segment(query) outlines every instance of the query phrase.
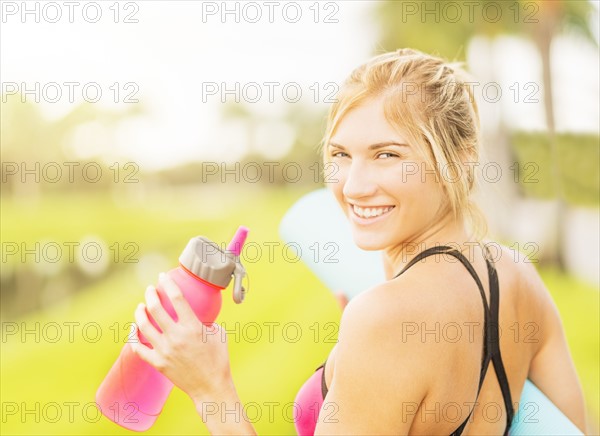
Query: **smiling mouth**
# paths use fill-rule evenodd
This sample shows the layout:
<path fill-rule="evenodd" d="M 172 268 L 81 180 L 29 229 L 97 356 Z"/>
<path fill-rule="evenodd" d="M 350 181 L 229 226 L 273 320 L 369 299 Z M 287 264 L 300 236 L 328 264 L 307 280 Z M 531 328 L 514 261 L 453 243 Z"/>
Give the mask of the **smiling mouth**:
<path fill-rule="evenodd" d="M 355 214 L 359 217 L 365 219 L 370 219 L 379 217 L 388 213 L 395 208 L 395 206 L 373 207 L 367 208 L 363 208 L 356 205 L 352 205 L 352 209 Z"/>

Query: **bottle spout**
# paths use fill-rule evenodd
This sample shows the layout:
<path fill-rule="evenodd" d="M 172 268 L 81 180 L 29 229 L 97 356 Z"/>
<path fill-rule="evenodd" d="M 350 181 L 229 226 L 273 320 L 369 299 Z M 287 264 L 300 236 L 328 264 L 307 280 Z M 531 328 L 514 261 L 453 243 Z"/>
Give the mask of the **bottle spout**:
<path fill-rule="evenodd" d="M 239 256 L 247 236 L 249 229 L 241 225 L 237 230 L 233 238 L 227 247 L 227 251 L 230 252 L 236 256 Z"/>
<path fill-rule="evenodd" d="M 232 274 L 234 278 L 233 293 L 233 299 L 236 304 L 241 303 L 244 299 L 246 291 L 242 285 L 242 281 L 246 274 L 244 267 L 240 262 L 239 256 L 241 252 L 249 230 L 245 226 L 240 226 L 233 237 L 226 250 L 236 256 L 236 265 Z"/>

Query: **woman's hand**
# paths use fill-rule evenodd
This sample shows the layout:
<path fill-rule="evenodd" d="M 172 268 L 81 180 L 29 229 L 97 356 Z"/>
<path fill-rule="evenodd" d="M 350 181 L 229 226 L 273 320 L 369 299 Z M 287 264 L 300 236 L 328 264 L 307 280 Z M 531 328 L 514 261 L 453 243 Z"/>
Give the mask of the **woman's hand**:
<path fill-rule="evenodd" d="M 150 284 L 145 294 L 146 304 L 140 303 L 135 312 L 135 319 L 138 329 L 152 345 L 152 349 L 139 342 L 131 343 L 133 350 L 139 357 L 153 366 L 167 377 L 177 386 L 189 395 L 196 404 L 235 390 L 231 376 L 226 334 L 225 330 L 215 323 L 208 327 L 198 320 L 176 283 L 162 272 L 159 277 L 159 282 L 175 309 L 178 321 L 174 321 L 160 303 L 156 288 Z M 148 313 L 152 316 L 162 333 L 153 326 L 148 317 Z"/>

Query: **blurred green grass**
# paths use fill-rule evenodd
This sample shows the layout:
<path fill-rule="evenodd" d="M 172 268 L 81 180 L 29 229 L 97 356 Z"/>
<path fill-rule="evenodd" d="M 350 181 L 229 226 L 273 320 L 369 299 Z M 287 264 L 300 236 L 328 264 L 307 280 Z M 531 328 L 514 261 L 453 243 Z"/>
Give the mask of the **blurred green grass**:
<path fill-rule="evenodd" d="M 249 277 L 249 292 L 245 302 L 238 306 L 233 303 L 230 292 L 224 293 L 224 306 L 219 318 L 229 331 L 232 369 L 242 403 L 258 403 L 263 416 L 254 424 L 259 434 L 294 434 L 291 404 L 299 388 L 326 356 L 333 344 L 324 342 L 324 335 L 331 332 L 326 323 L 339 320 L 340 312 L 334 299 L 301 263 L 288 263 L 283 256 L 277 230 L 279 218 L 303 192 L 297 189 L 269 192 L 250 188 L 241 194 L 239 188 L 230 192 L 198 189 L 190 198 L 189 193 L 180 195 L 174 190 L 165 195 L 157 194 L 140 202 L 128 201 L 114 203 L 110 197 L 78 195 L 62 196 L 44 196 L 37 206 L 2 199 L 2 233 L 6 240 L 24 240 L 31 244 L 38 240 L 77 241 L 85 234 L 94 234 L 108 241 L 134 241 L 141 247 L 138 256 L 142 264 L 144 254 L 159 250 L 175 268 L 180 251 L 192 235 L 203 234 L 216 241 L 227 241 L 240 224 L 250 227 L 249 242 L 253 242 L 262 252 L 260 258 L 245 264 Z M 3 341 L 1 394 L 3 403 L 16 403 L 20 413 L 3 417 L 2 433 L 14 434 L 130 434 L 104 418 L 98 420 L 92 407 L 83 415 L 83 407 L 94 401 L 95 391 L 117 356 L 126 338 L 135 306 L 143 297 L 144 286 L 155 281 L 158 271 L 146 272 L 136 264 L 126 264 L 113 273 L 78 293 L 69 301 L 29 315 L 16 322 L 20 330 L 24 322 L 28 329 L 53 323 L 63 326 L 63 337 L 55 343 L 35 339 L 30 333 L 22 342 L 20 335 L 9 336 Z M 148 434 L 207 434 L 190 400 L 176 388 L 157 422 Z M 43 406 L 57 402 L 66 413 L 65 402 L 75 402 L 73 420 L 65 414 L 54 424 L 44 419 Z M 102 336 L 97 342 L 85 341 L 83 326 L 90 326 L 89 335 L 94 336 L 93 322 L 99 325 Z M 38 402 L 41 412 L 38 422 L 34 413 L 21 417 L 22 402 L 31 410 Z M 77 323 L 73 342 L 68 339 L 63 322 Z M 278 242 L 273 257 L 269 259 L 268 244 Z M 293 337 L 296 330 L 302 333 L 297 342 L 287 341 L 286 336 Z M 255 341 L 257 329 L 245 328 L 252 323 L 259 326 L 260 338 Z M 271 418 L 266 403 L 275 403 Z M 218 205 L 223 198 L 228 198 L 230 203 Z M 214 219 L 197 219 L 212 214 Z M 68 216 L 73 220 L 63 226 Z"/>
<path fill-rule="evenodd" d="M 121 198 L 103 194 L 46 195 L 36 204 L 2 198 L 2 238 L 33 242 L 42 239 L 60 241 L 79 240 L 84 234 L 95 234 L 107 241 L 134 241 L 140 245 L 139 264 L 124 264 L 64 302 L 30 314 L 16 322 L 32 329 L 37 321 L 42 327 L 53 322 L 62 326 L 63 337 L 55 343 L 37 340 L 29 333 L 23 342 L 19 334 L 3 337 L 1 361 L 1 395 L 3 404 L 16 403 L 18 414 L 2 416 L 2 434 L 130 434 L 98 414 L 91 405 L 97 388 L 117 356 L 127 336 L 134 307 L 142 299 L 144 286 L 155 281 L 158 271 L 143 266 L 147 254 L 161 252 L 173 268 L 181 249 L 192 235 L 203 234 L 216 241 L 227 241 L 240 224 L 250 227 L 249 239 L 263 249 L 261 259 L 246 263 L 250 286 L 246 301 L 238 306 L 233 303 L 229 291 L 224 294 L 224 307 L 218 319 L 228 330 L 233 375 L 243 404 L 256 403 L 262 415 L 254 424 L 259 434 L 294 434 L 290 405 L 300 387 L 327 355 L 337 336 L 329 323 L 339 321 L 340 313 L 334 298 L 302 263 L 290 263 L 284 259 L 277 230 L 282 215 L 307 189 L 293 188 L 263 190 L 250 187 L 201 187 L 190 192 L 172 188 L 168 191 Z M 551 270 L 540 271 L 559 308 L 578 372 L 583 383 L 592 424 L 598 429 L 599 402 L 599 293 L 591 286 Z M 190 400 L 175 388 L 155 426 L 147 434 L 208 434 Z M 62 415 L 55 424 L 47 421 L 55 416 L 50 403 L 59 403 Z M 77 323 L 73 341 L 69 340 L 64 322 Z M 22 408 L 33 409 L 39 402 L 40 416 L 37 423 L 35 413 L 22 414 Z M 280 243 L 271 260 L 267 254 L 267 243 Z M 94 342 L 94 323 L 100 327 L 101 337 Z M 295 343 L 289 340 L 297 330 L 302 334 Z M 73 416 L 68 416 L 67 402 L 73 402 Z M 275 403 L 270 416 L 267 403 Z M 269 321 L 273 327 L 273 335 L 269 336 Z M 90 338 L 83 335 L 85 325 Z M 252 323 L 259 328 L 247 328 Z M 257 331 L 262 335 L 255 341 Z"/>

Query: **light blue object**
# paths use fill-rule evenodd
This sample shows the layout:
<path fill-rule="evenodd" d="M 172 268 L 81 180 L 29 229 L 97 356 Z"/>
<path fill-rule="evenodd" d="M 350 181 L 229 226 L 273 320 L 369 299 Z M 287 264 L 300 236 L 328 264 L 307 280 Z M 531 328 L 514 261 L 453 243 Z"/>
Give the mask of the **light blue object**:
<path fill-rule="evenodd" d="M 361 250 L 354 244 L 348 222 L 332 194 L 328 189 L 321 189 L 305 195 L 291 207 L 281 221 L 279 230 L 281 238 L 287 243 L 297 248 L 300 258 L 327 287 L 335 292 L 342 291 L 350 298 L 371 287 L 385 280 L 381 256 L 381 252 L 367 251 Z M 526 379 L 518 407 L 513 420 L 510 435 L 537 435 L 541 436 L 558 435 L 579 435 L 583 434 L 532 382 Z"/>
<path fill-rule="evenodd" d="M 302 260 L 328 288 L 335 292 L 342 291 L 350 298 L 375 285 L 385 281 L 381 252 L 360 250 L 354 243 L 351 234 L 350 225 L 332 193 L 327 189 L 321 189 L 305 195 L 294 204 L 282 219 L 279 230 L 281 238 L 289 245 L 299 247 L 298 254 Z M 360 266 L 360 274 L 349 273 L 356 266 Z M 371 264 L 372 268 L 364 267 Z"/>
<path fill-rule="evenodd" d="M 580 435 L 584 434 L 548 399 L 531 381 L 526 380 L 520 400 L 518 412 L 516 413 L 512 423 L 510 435 L 534 435 L 538 436 L 559 435 Z"/>

